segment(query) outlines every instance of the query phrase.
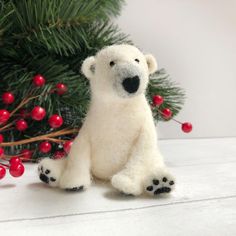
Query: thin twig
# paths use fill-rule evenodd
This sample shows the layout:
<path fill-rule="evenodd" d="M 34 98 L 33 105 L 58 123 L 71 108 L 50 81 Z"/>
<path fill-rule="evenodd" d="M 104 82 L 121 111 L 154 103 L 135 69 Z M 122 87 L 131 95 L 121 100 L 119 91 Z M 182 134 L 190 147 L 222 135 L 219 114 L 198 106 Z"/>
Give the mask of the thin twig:
<path fill-rule="evenodd" d="M 13 146 L 21 145 L 35 142 L 44 140 L 48 140 L 48 139 L 63 135 L 68 134 L 76 133 L 80 130 L 78 129 L 65 129 L 58 131 L 54 132 L 44 135 L 42 135 L 35 137 L 22 140 L 13 142 L 4 142 L 0 144 L 0 147 Z M 65 141 L 63 140 L 62 140 L 60 141 Z"/>
<path fill-rule="evenodd" d="M 15 113 L 22 107 L 30 101 L 43 95 L 40 95 L 42 94 L 35 96 L 24 99 L 22 101 L 10 114 L 11 117 L 14 113 Z"/>
<path fill-rule="evenodd" d="M 63 143 L 69 140 L 56 139 L 54 138 L 47 138 L 48 141 L 51 141 L 55 143 Z"/>
<path fill-rule="evenodd" d="M 7 128 L 11 127 L 14 123 L 16 121 L 13 121 L 4 126 L 0 128 L 0 131 L 2 131 L 6 129 Z"/>

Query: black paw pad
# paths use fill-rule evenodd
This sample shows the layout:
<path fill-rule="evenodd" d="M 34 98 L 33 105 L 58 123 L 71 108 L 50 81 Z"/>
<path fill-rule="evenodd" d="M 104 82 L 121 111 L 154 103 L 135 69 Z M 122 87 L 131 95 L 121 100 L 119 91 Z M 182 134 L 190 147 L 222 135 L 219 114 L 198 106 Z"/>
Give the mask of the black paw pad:
<path fill-rule="evenodd" d="M 153 183 L 154 185 L 158 185 L 159 184 L 159 180 L 155 179 L 154 178 Z"/>
<path fill-rule="evenodd" d="M 153 190 L 153 186 L 149 186 L 145 189 L 148 191 L 152 191 Z"/>
<path fill-rule="evenodd" d="M 165 182 L 167 182 L 168 179 L 165 177 L 163 177 L 162 181 Z"/>
<path fill-rule="evenodd" d="M 39 177 L 41 181 L 48 184 L 49 183 L 49 179 L 46 175 L 41 173 Z"/>
<path fill-rule="evenodd" d="M 50 181 L 55 182 L 57 180 L 55 178 L 51 177 L 50 176 Z"/>
<path fill-rule="evenodd" d="M 64 189 L 69 192 L 78 192 L 83 190 L 84 188 L 84 186 L 80 186 L 78 187 L 68 188 Z"/>
<path fill-rule="evenodd" d="M 155 195 L 163 193 L 169 193 L 171 190 L 171 188 L 167 187 L 161 187 L 163 188 L 159 188 L 155 191 L 154 192 Z"/>

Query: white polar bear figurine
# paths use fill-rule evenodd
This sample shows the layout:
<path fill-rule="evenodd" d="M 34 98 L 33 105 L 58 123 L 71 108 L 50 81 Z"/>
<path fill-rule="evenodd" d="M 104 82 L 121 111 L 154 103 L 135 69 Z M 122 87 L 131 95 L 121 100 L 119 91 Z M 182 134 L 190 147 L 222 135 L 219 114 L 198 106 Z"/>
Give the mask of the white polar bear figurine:
<path fill-rule="evenodd" d="M 139 195 L 145 192 L 154 196 L 155 195 L 171 192 L 174 186 L 174 180 L 165 166 L 157 145 L 157 136 L 151 110 L 145 96 L 145 90 L 147 86 L 149 78 L 149 74 L 154 73 L 157 69 L 157 64 L 155 58 L 151 55 L 145 55 L 135 47 L 130 45 L 113 45 L 104 48 L 94 56 L 89 57 L 83 62 L 82 69 L 83 74 L 89 79 L 91 87 L 91 103 L 86 117 L 78 136 L 74 141 L 68 157 L 59 160 L 43 159 L 39 165 L 39 175 L 41 180 L 53 187 L 57 187 L 71 191 L 76 191 L 89 188 L 93 176 L 103 180 L 110 180 L 112 185 L 118 190 L 126 194 Z"/>

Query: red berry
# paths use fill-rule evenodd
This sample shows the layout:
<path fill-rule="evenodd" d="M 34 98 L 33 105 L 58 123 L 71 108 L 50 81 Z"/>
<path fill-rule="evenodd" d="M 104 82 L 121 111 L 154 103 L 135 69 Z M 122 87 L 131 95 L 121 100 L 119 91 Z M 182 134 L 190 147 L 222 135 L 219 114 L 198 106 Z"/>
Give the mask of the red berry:
<path fill-rule="evenodd" d="M 11 164 L 9 165 L 21 164 L 22 162 L 20 158 L 18 157 L 12 157 L 9 162 Z"/>
<path fill-rule="evenodd" d="M 19 177 L 23 175 L 25 169 L 23 165 L 24 164 L 19 163 L 15 163 L 17 164 L 10 165 L 9 171 L 12 176 L 15 177 Z"/>
<path fill-rule="evenodd" d="M 32 119 L 39 121 L 43 119 L 45 117 L 46 113 L 45 109 L 39 106 L 36 106 L 36 108 L 35 106 L 31 112 L 31 115 Z"/>
<path fill-rule="evenodd" d="M 43 141 L 45 142 L 40 143 L 39 148 L 40 152 L 45 153 L 51 152 L 50 151 L 52 147 L 51 144 L 47 141 Z"/>
<path fill-rule="evenodd" d="M 4 155 L 4 149 L 0 147 L 0 157 Z"/>
<path fill-rule="evenodd" d="M 63 145 L 63 148 L 66 153 L 68 154 L 70 151 L 71 147 L 73 143 L 73 141 L 69 140 L 70 141 L 66 141 Z"/>
<path fill-rule="evenodd" d="M 170 109 L 166 108 L 161 111 L 162 113 L 162 115 L 164 119 L 168 119 L 171 118 L 172 114 L 172 111 Z"/>
<path fill-rule="evenodd" d="M 55 114 L 50 117 L 48 123 L 49 121 L 49 125 L 53 128 L 59 128 L 63 123 L 63 118 L 60 116 L 56 114 Z"/>
<path fill-rule="evenodd" d="M 182 124 L 182 128 L 181 126 L 183 132 L 188 133 L 192 131 L 192 124 L 190 122 L 186 122 Z"/>
<path fill-rule="evenodd" d="M 62 95 L 67 92 L 68 89 L 66 85 L 62 83 L 58 83 L 57 85 L 56 83 L 56 91 L 58 95 Z"/>
<path fill-rule="evenodd" d="M 155 95 L 154 97 L 153 95 L 153 104 L 159 106 L 165 101 L 163 99 L 162 96 L 158 95 Z"/>
<path fill-rule="evenodd" d="M 28 127 L 28 125 L 26 121 L 22 119 L 17 121 L 16 122 L 16 129 L 19 131 L 23 131 L 27 129 Z"/>
<path fill-rule="evenodd" d="M 27 149 L 23 149 L 20 153 L 22 158 L 26 160 L 32 159 L 31 158 L 33 154 L 33 152 L 32 151 Z"/>
<path fill-rule="evenodd" d="M 4 140 L 4 137 L 1 133 L 0 135 L 0 142 L 1 144 Z"/>
<path fill-rule="evenodd" d="M 42 87 L 45 83 L 45 80 L 43 76 L 39 74 L 38 74 L 34 76 L 33 79 L 33 84 L 38 87 Z"/>
<path fill-rule="evenodd" d="M 65 152 L 63 151 L 56 151 L 53 156 L 55 160 L 56 159 L 60 159 L 64 157 L 65 157 Z"/>
<path fill-rule="evenodd" d="M 6 104 L 12 104 L 14 102 L 15 98 L 13 94 L 14 93 L 9 92 L 5 92 L 4 94 L 3 92 L 2 99 L 3 103 Z"/>
<path fill-rule="evenodd" d="M 6 174 L 6 170 L 5 167 L 4 167 L 0 165 L 0 179 L 3 179 L 4 178 Z"/>
<path fill-rule="evenodd" d="M 3 109 L 1 110 L 0 111 L 0 124 L 2 124 L 6 122 L 7 122 L 10 117 L 10 114 L 7 110 Z"/>

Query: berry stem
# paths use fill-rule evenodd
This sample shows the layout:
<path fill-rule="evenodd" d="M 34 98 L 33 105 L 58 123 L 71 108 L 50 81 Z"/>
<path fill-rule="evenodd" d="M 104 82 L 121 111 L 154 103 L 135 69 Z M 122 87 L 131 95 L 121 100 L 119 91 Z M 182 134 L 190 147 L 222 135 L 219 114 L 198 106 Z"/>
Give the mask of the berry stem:
<path fill-rule="evenodd" d="M 10 116 L 11 116 L 16 113 L 19 109 L 25 105 L 30 101 L 43 95 L 44 94 L 41 94 L 39 95 L 26 98 L 23 99 L 20 103 L 10 114 Z"/>
<path fill-rule="evenodd" d="M 182 125 L 183 123 L 173 118 L 171 119 L 178 123 Z"/>
<path fill-rule="evenodd" d="M 46 140 L 56 143 L 63 143 L 69 140 L 57 139 L 53 138 L 49 138 Z"/>
<path fill-rule="evenodd" d="M 11 166 L 1 163 L 0 162 L 0 166 L 3 166 L 9 168 Z"/>
<path fill-rule="evenodd" d="M 35 90 L 36 89 L 33 89 L 29 92 L 28 97 L 24 98 L 16 108 L 10 113 L 10 117 L 11 117 L 22 107 L 28 103 L 32 100 L 37 98 L 40 97 L 47 95 L 45 94 L 50 94 L 50 92 L 46 92 L 39 95 L 30 97 L 33 93 Z"/>
<path fill-rule="evenodd" d="M 172 117 L 171 120 L 173 120 L 178 123 L 182 125 L 183 123 L 179 121 Z M 164 114 L 161 110 L 157 108 L 157 110 L 160 114 L 164 115 Z"/>
<path fill-rule="evenodd" d="M 4 142 L 0 144 L 0 147 L 13 146 L 21 145 L 30 143 L 45 140 L 50 140 L 52 138 L 63 135 L 67 134 L 71 134 L 76 133 L 80 130 L 78 129 L 66 129 L 68 128 L 64 129 L 50 133 L 48 134 L 35 137 L 22 140 L 13 142 Z M 62 140 L 59 141 L 62 142 Z"/>
<path fill-rule="evenodd" d="M 4 131 L 8 128 L 12 126 L 13 126 L 13 125 L 15 122 L 15 120 L 11 122 L 0 128 L 0 131 Z"/>
<path fill-rule="evenodd" d="M 17 154 L 15 155 L 5 155 L 2 157 L 0 157 L 0 161 L 4 161 L 9 162 L 12 157 L 16 157 L 20 158 L 21 161 L 25 161 L 35 163 L 37 163 L 37 160 L 24 158 L 21 156 L 24 156 L 24 154 Z M 3 165 L 1 162 L 0 165 Z"/>

